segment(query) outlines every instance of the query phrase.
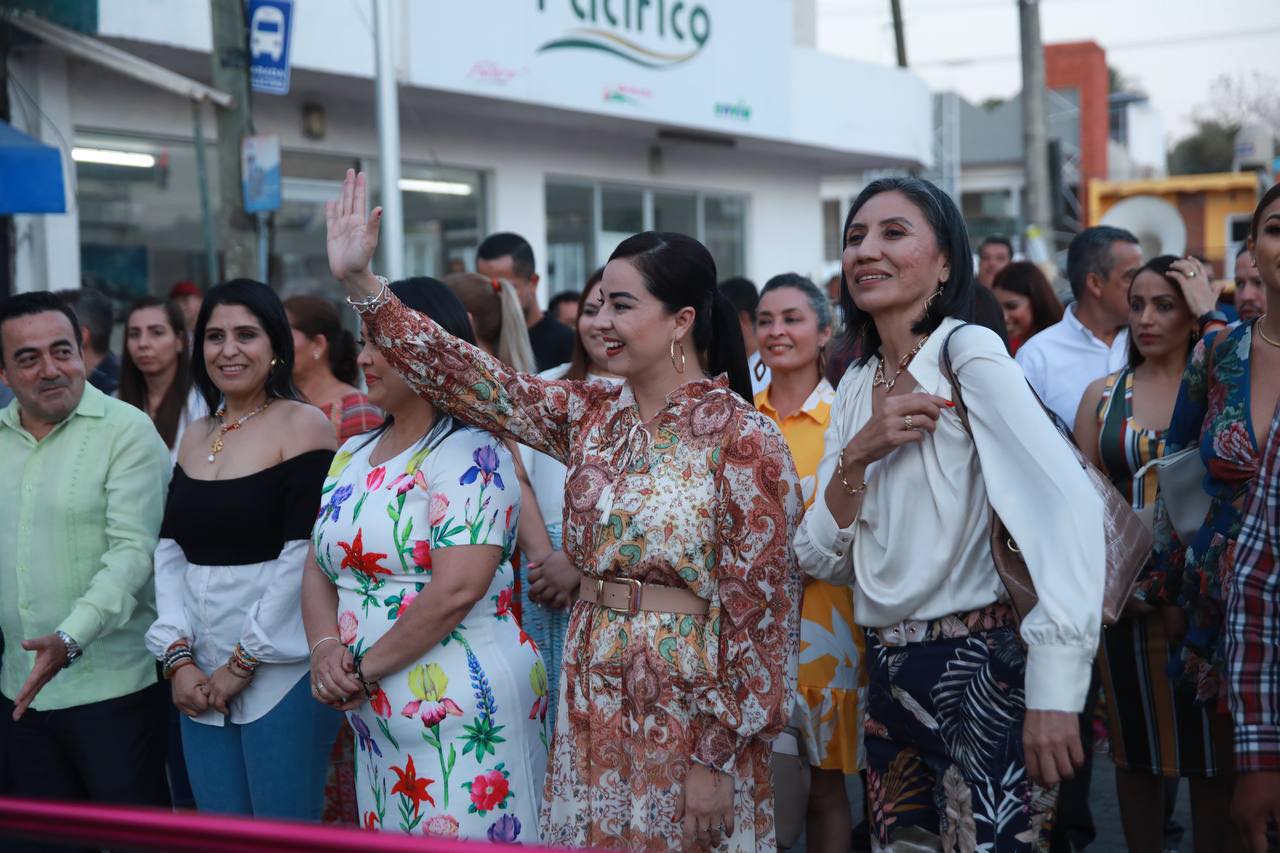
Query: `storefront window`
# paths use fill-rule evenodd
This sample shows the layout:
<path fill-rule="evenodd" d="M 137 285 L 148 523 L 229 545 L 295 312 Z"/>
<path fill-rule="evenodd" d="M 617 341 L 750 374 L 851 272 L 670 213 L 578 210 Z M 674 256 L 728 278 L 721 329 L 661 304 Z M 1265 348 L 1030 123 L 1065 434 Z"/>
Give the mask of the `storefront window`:
<path fill-rule="evenodd" d="M 653 230 L 682 232 L 701 240 L 712 253 L 721 279 L 742 274 L 744 262 L 746 200 L 738 197 L 594 184 L 569 180 L 553 180 L 546 184 L 545 197 L 549 259 L 544 272 L 551 293 L 579 289 L 596 264 L 602 263 L 624 239 L 640 231 Z"/>
<path fill-rule="evenodd" d="M 548 183 L 545 193 L 548 256 L 544 264 L 539 258 L 539 270 L 546 277 L 551 293 L 580 289 L 591 273 L 603 259 L 597 260 L 594 231 L 594 189 L 587 184 Z"/>
<path fill-rule="evenodd" d="M 165 295 L 176 281 L 192 280 L 207 290 L 209 283 L 194 144 L 184 141 L 160 141 L 85 133 L 77 134 L 74 142 L 81 238 L 81 263 L 84 281 L 126 303 L 149 293 Z M 307 292 L 341 299 L 340 286 L 330 277 L 326 253 L 324 203 L 337 197 L 346 168 L 363 166 L 359 158 L 282 151 L 282 206 L 271 215 L 270 282 L 283 297 Z M 483 173 L 471 170 L 405 165 L 401 185 L 405 216 L 406 274 L 439 276 L 471 266 L 484 226 L 485 185 Z M 212 214 L 220 229 L 216 148 L 209 144 L 206 159 Z"/>
<path fill-rule="evenodd" d="M 472 170 L 406 165 L 402 167 L 401 186 L 405 231 L 405 275 L 425 275 L 439 277 L 473 268 L 476 250 L 484 235 L 485 182 L 483 173 Z"/>
<path fill-rule="evenodd" d="M 707 196 L 704 200 L 704 232 L 703 241 L 712 254 L 716 262 L 718 275 L 722 279 L 743 275 L 745 267 L 744 259 L 745 205 L 744 199 L 729 197 Z"/>
<path fill-rule="evenodd" d="M 172 284 L 185 278 L 208 287 L 204 237 L 194 146 L 189 143 L 160 142 L 113 136 L 76 134 L 72 152 L 76 163 L 76 194 L 79 216 L 83 284 L 102 290 L 125 304 L 152 292 L 165 295 Z M 217 169 L 215 153 L 211 145 L 206 160 L 209 171 L 208 181 L 216 203 Z M 58 286 L 73 287 L 78 283 L 68 281 Z"/>

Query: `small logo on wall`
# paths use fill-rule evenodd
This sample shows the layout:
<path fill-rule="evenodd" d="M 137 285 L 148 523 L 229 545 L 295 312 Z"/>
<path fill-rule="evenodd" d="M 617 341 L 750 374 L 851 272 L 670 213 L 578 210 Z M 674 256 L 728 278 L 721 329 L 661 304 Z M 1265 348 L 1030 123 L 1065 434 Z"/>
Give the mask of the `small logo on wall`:
<path fill-rule="evenodd" d="M 749 122 L 751 117 L 752 107 L 740 98 L 737 102 L 716 102 L 714 106 L 714 113 L 717 118 L 721 118 L 738 121 Z"/>
<path fill-rule="evenodd" d="M 641 105 L 651 100 L 653 96 L 652 91 L 646 88 L 619 84 L 620 85 L 605 88 L 603 94 L 603 100 L 608 103 L 614 103 L 628 105 Z"/>
<path fill-rule="evenodd" d="M 642 67 L 657 70 L 672 68 L 697 57 L 711 37 L 711 17 L 705 6 L 670 0 L 537 0 L 538 10 L 545 13 L 548 3 L 564 5 L 577 21 L 585 25 L 570 28 L 561 36 L 547 41 L 537 49 L 538 53 L 568 50 L 582 50 L 608 54 Z"/>
<path fill-rule="evenodd" d="M 527 72 L 528 68 L 515 69 L 505 68 L 490 60 L 480 60 L 473 65 L 468 73 L 468 78 L 501 85 L 505 85 L 517 77 Z"/>

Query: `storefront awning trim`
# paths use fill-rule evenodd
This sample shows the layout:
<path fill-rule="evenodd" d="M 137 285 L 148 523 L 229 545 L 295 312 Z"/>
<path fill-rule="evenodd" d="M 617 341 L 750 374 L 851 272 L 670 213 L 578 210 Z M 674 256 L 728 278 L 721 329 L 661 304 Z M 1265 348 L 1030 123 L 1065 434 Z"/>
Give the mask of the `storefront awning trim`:
<path fill-rule="evenodd" d="M 232 96 L 97 39 L 52 23 L 30 12 L 0 9 L 0 19 L 53 46 L 68 54 L 196 102 L 207 101 L 223 108 L 231 108 L 235 102 Z"/>

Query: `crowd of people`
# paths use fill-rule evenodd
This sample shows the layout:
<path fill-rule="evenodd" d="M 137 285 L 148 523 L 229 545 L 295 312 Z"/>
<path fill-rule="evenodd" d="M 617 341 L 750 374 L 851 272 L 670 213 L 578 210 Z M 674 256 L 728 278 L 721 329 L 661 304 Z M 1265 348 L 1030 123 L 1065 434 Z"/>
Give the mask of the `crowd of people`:
<path fill-rule="evenodd" d="M 0 301 L 0 374 L 14 398 L 0 410 L 0 476 L 12 496 L 0 521 L 0 793 L 347 824 L 385 832 L 567 847 L 740 850 L 807 849 L 1072 850 L 1093 840 L 1088 788 L 1100 719 L 1116 766 L 1116 793 L 1129 850 L 1176 847 L 1173 801 L 1187 779 L 1195 851 L 1267 851 L 1280 801 L 1280 318 L 1280 184 L 1263 194 L 1238 257 L 1231 303 L 1199 258 L 1144 255 L 1133 233 L 1099 225 L 1074 236 L 1067 254 L 1065 308 L 1043 266 L 1018 260 L 1008 239 L 987 238 L 974 255 L 960 211 L 938 187 L 917 178 L 882 178 L 865 187 L 844 218 L 838 293 L 795 273 L 719 282 L 709 250 L 684 234 L 647 232 L 625 239 L 586 283 L 541 307 L 534 250 L 513 232 L 484 239 L 471 272 L 389 281 L 374 274 L 381 209 L 367 210 L 365 176 L 350 171 L 326 213 L 329 266 L 359 324 L 322 296 L 279 298 L 268 285 L 244 279 L 139 300 L 123 314 L 124 349 L 112 354 L 113 304 L 95 290 L 21 293 Z M 1103 632 L 1112 512 L 1070 441 L 1152 534 L 1131 594 Z M 1025 609 L 1004 585 L 1004 547 L 1025 563 L 1036 597 Z M 867 820 L 855 827 L 845 779 L 862 776 Z M 54 844 L 12 840 L 4 849 L 54 850 Z"/>

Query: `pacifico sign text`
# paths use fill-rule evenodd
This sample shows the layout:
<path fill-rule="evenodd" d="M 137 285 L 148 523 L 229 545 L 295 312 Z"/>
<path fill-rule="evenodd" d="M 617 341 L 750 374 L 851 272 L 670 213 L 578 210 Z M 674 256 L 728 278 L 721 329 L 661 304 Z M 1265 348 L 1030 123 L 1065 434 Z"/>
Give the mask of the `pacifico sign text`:
<path fill-rule="evenodd" d="M 696 57 L 710 39 L 712 18 L 704 6 L 679 0 L 537 0 L 538 11 L 546 13 L 548 5 L 562 4 L 582 26 L 573 27 L 560 36 L 540 45 L 538 52 L 569 50 L 587 50 L 609 54 L 637 65 L 652 69 L 670 68 Z"/>

